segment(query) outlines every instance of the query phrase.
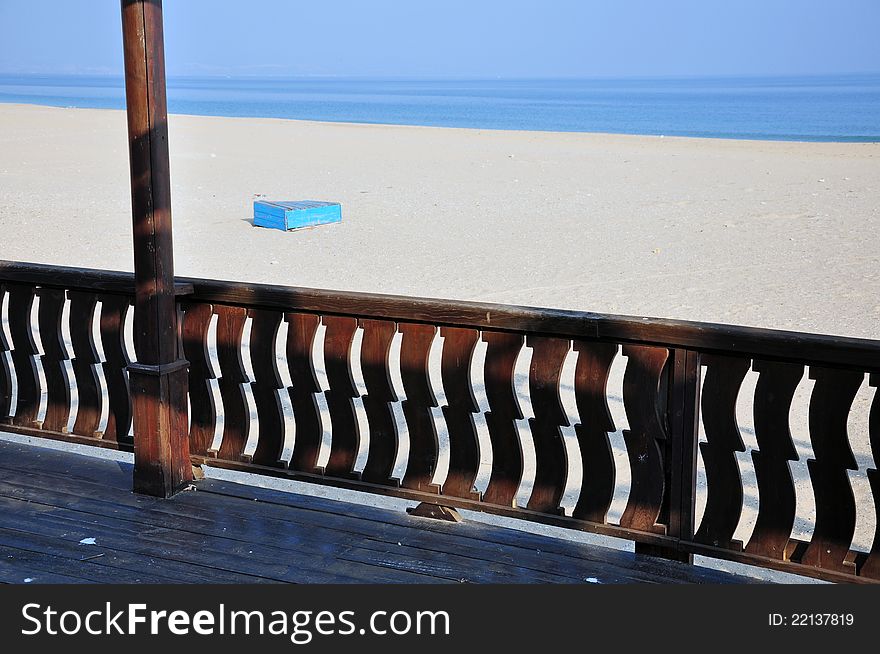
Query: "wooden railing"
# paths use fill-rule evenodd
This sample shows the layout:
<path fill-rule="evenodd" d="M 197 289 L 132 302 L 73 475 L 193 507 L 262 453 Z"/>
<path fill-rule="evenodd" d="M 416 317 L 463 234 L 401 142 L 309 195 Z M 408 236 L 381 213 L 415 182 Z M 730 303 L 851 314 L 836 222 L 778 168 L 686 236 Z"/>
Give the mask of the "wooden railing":
<path fill-rule="evenodd" d="M 189 367 L 190 449 L 194 462 L 521 518 L 635 541 L 638 551 L 685 560 L 697 553 L 837 581 L 880 581 L 880 475 L 865 450 L 858 465 L 850 442 L 880 454 L 880 342 L 722 325 L 194 279 L 179 280 L 182 349 Z M 130 274 L 0 262 L 2 318 L 12 338 L 0 341 L 0 414 L 8 431 L 123 449 L 131 448 L 131 410 L 125 370 L 131 358 L 125 333 L 134 284 Z M 622 368 L 622 412 L 628 425 L 620 435 L 628 466 L 615 461 L 616 427 L 608 377 Z M 798 389 L 808 390 L 807 440 L 797 445 L 788 420 Z M 808 538 L 797 538 L 795 520 L 804 497 L 813 497 L 816 512 Z M 863 433 L 850 433 L 854 398 L 870 393 Z M 737 417 L 743 403 L 755 422 L 750 462 Z M 745 544 L 736 538 L 749 498 L 756 507 L 755 523 Z M 857 523 L 874 523 L 873 546 L 852 545 Z M 793 476 L 792 466 L 804 449 L 812 452 L 803 478 Z M 744 486 L 744 465 L 754 472 L 756 491 Z M 852 484 L 871 489 L 856 503 Z M 698 502 L 699 475 L 705 475 L 704 501 Z M 744 392 L 750 375 L 755 391 Z"/>

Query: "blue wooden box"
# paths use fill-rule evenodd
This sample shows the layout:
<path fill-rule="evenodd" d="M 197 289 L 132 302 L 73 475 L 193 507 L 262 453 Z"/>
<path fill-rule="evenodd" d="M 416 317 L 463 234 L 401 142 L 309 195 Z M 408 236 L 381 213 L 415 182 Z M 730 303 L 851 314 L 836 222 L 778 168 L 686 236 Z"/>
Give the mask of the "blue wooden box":
<path fill-rule="evenodd" d="M 312 201 L 278 201 L 256 200 L 254 204 L 254 225 L 257 226 L 282 230 L 289 230 L 306 227 L 310 227 L 330 223 L 341 222 L 341 204 L 332 202 Z"/>

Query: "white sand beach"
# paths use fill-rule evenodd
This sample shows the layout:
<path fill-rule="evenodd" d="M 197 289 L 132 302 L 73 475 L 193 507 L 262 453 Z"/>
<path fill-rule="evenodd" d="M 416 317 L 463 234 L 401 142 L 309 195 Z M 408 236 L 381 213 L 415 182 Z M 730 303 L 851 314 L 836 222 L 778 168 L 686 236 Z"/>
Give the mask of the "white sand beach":
<path fill-rule="evenodd" d="M 318 123 L 283 120 L 171 116 L 170 133 L 177 274 L 316 287 L 510 303 L 723 322 L 880 338 L 880 331 L 880 144 L 770 142 Z M 125 113 L 116 111 L 0 105 L 0 258 L 127 270 L 132 267 Z M 290 234 L 255 228 L 250 223 L 255 193 L 278 199 L 340 200 L 343 207 L 343 223 Z"/>
<path fill-rule="evenodd" d="M 170 117 L 176 269 L 180 275 L 338 289 L 519 304 L 730 323 L 880 339 L 880 143 L 799 143 L 318 123 L 283 120 L 174 116 Z M 124 112 L 0 104 L 0 259 L 125 270 L 132 269 L 128 158 Z M 343 206 L 341 224 L 288 233 L 252 227 L 252 201 L 258 193 L 273 199 L 339 200 Z M 815 516 L 806 464 L 811 452 L 806 428 L 810 381 L 802 382 L 792 410 L 792 426 L 801 460 L 792 466 L 800 490 L 796 534 L 808 534 Z M 858 502 L 872 505 L 864 468 L 873 466 L 867 439 L 867 413 L 874 391 L 865 383 L 857 396 L 852 419 L 852 442 L 861 470 L 854 486 Z M 758 501 L 749 457 L 740 457 L 746 488 L 746 507 L 737 537 L 748 537 Z M 616 367 L 609 391 L 618 428 L 626 424 L 619 397 L 621 367 Z M 875 530 L 870 511 L 857 525 L 855 546 L 869 548 Z M 619 431 L 613 438 L 623 482 L 628 483 L 626 457 Z M 746 410 L 740 424 L 749 447 L 756 444 Z M 612 514 L 622 507 L 626 494 L 615 498 Z M 785 576 L 762 570 L 762 579 L 781 579 Z M 753 388 L 755 374 L 750 372 L 743 395 Z"/>

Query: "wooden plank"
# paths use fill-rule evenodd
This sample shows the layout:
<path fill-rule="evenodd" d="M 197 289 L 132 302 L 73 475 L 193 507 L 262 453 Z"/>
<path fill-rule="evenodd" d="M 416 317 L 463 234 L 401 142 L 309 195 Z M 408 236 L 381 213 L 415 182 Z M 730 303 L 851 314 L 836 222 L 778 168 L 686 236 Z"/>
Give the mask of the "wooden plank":
<path fill-rule="evenodd" d="M 795 391 L 803 375 L 803 365 L 755 360 L 752 368 L 759 373 L 754 400 L 755 432 L 759 447 L 752 454 L 758 488 L 759 506 L 754 529 L 745 549 L 747 553 L 780 560 L 784 559 L 794 522 L 796 509 L 796 493 L 789 462 L 799 460 L 793 443 L 789 421 L 790 409 Z"/>
<path fill-rule="evenodd" d="M 866 472 L 872 492 L 875 514 L 875 532 L 870 552 L 862 564 L 860 573 L 880 581 L 880 374 L 872 374 L 869 378 L 869 385 L 875 389 L 869 416 L 869 436 L 874 465 L 873 469 L 869 468 Z"/>
<path fill-rule="evenodd" d="M 251 310 L 250 354 L 254 378 L 251 387 L 256 407 L 259 424 L 259 435 L 256 448 L 252 456 L 254 462 L 260 465 L 286 467 L 287 462 L 280 460 L 284 446 L 285 421 L 278 389 L 284 388 L 276 362 L 276 340 L 282 317 L 281 312 L 262 310 Z"/>
<path fill-rule="evenodd" d="M 429 492 L 439 493 L 440 487 L 432 482 L 439 455 L 439 439 L 431 409 L 438 406 L 428 371 L 430 353 L 437 331 L 436 326 L 407 323 L 402 323 L 397 327 L 402 334 L 400 361 L 401 375 L 405 396 L 402 406 L 410 442 L 406 471 L 400 484 L 404 487 Z"/>
<path fill-rule="evenodd" d="M 632 475 L 631 487 L 627 504 L 620 520 L 621 526 L 665 533 L 665 526 L 658 523 L 665 490 L 665 471 L 660 442 L 666 439 L 666 431 L 660 416 L 660 410 L 662 377 L 668 356 L 667 349 L 642 346 L 624 346 L 623 352 L 627 359 L 627 366 L 624 374 L 623 389 L 624 403 L 630 429 L 623 431 Z"/>
<path fill-rule="evenodd" d="M 234 573 L 225 573 L 147 556 L 115 551 L 104 547 L 84 546 L 57 536 L 44 536 L 17 529 L 0 528 L 0 553 L 5 565 L 20 570 L 23 577 L 32 576 L 40 583 L 39 575 L 31 574 L 36 570 L 52 573 L 58 573 L 99 583 L 266 583 L 262 578 Z"/>
<path fill-rule="evenodd" d="M 664 465 L 669 485 L 666 514 L 667 534 L 688 542 L 694 537 L 697 487 L 697 450 L 699 438 L 699 415 L 701 376 L 701 356 L 699 352 L 679 348 L 672 351 L 670 358 L 671 365 L 666 420 L 669 429 L 664 456 Z M 654 555 L 690 563 L 694 560 L 691 554 L 677 550 L 654 551 Z"/>
<path fill-rule="evenodd" d="M 241 460 L 247 443 L 250 427 L 250 416 L 248 404 L 243 385 L 249 381 L 242 359 L 242 341 L 244 328 L 247 317 L 247 309 L 220 305 L 214 305 L 214 313 L 218 316 L 217 327 L 217 353 L 220 370 L 218 382 L 223 406 L 224 427 L 220 449 L 215 456 L 229 460 Z"/>
<path fill-rule="evenodd" d="M 48 288 L 68 290 L 69 289 L 129 296 L 133 297 L 135 292 L 135 280 L 132 272 L 127 272 L 11 261 L 0 260 L 0 280 Z M 175 295 L 181 296 L 191 295 L 194 289 L 191 284 L 175 279 Z"/>
<path fill-rule="evenodd" d="M 354 519 L 344 515 L 321 515 L 316 521 L 303 523 L 295 519 L 300 511 L 288 509 L 273 519 L 263 515 L 262 506 L 249 501 L 213 498 L 209 507 L 199 493 L 182 495 L 172 506 L 164 505 L 161 510 L 144 517 L 142 508 L 137 514 L 105 500 L 89 498 L 91 491 L 83 490 L 84 497 L 57 490 L 58 485 L 70 487 L 71 483 L 46 483 L 41 476 L 29 481 L 42 489 L 22 486 L 22 475 L 13 475 L 13 483 L 0 482 L 0 507 L 6 506 L 3 499 L 10 491 L 34 507 L 48 507 L 52 512 L 47 516 L 33 517 L 26 521 L 27 529 L 37 529 L 45 517 L 50 525 L 63 528 L 65 534 L 82 522 L 86 531 L 76 532 L 75 539 L 86 533 L 101 533 L 103 542 L 111 531 L 123 538 L 139 538 L 139 528 L 124 526 L 130 521 L 147 528 L 152 542 L 169 543 L 169 535 L 158 529 L 185 530 L 191 535 L 183 541 L 193 548 L 206 531 L 229 540 L 251 543 L 252 534 L 271 534 L 271 538 L 261 537 L 260 544 L 304 554 L 316 551 L 326 554 L 337 544 L 343 546 L 339 551 L 364 550 L 363 555 L 369 557 L 369 551 L 384 552 L 390 548 L 396 552 L 427 559 L 458 557 L 459 574 L 478 574 L 490 565 L 500 565 L 495 556 L 484 556 L 485 548 L 455 546 L 444 549 L 435 539 L 419 540 L 421 533 L 417 523 L 404 528 L 379 522 Z M 559 573 L 547 574 L 539 567 L 522 567 L 518 556 L 493 572 L 496 577 L 516 577 L 525 573 L 550 581 L 558 581 Z M 74 508 L 84 515 L 74 519 L 65 518 L 61 511 Z M 203 517 L 193 524 L 188 513 Z M 525 559 L 534 559 L 534 553 L 529 551 Z M 571 570 L 565 570 L 561 576 L 572 576 Z M 352 523 L 356 523 L 359 529 L 351 529 Z M 344 511 L 344 503 L 336 508 Z M 114 509 L 103 508 L 109 503 Z"/>
<path fill-rule="evenodd" d="M 0 421 L 4 422 L 8 420 L 12 409 L 12 377 L 7 355 L 10 349 L 10 345 L 7 341 L 4 329 L 0 329 Z M 6 286 L 0 283 L 0 323 L 6 318 L 3 308 L 6 294 Z"/>
<path fill-rule="evenodd" d="M 681 579 L 693 583 L 701 582 L 724 583 L 754 581 L 748 578 L 719 571 L 636 555 L 630 552 L 585 544 L 554 537 L 540 535 L 516 529 L 497 527 L 471 521 L 450 525 L 440 521 L 419 520 L 418 530 L 439 544 L 447 541 L 457 551 L 471 541 L 487 544 L 495 551 L 509 547 L 516 557 L 540 554 L 541 566 L 552 560 L 560 565 L 560 570 L 575 570 L 582 560 L 612 565 L 626 569 L 634 569 L 643 575 L 655 575 L 658 580 Z M 203 492 L 246 498 L 256 497 L 262 505 L 276 505 L 278 519 L 289 519 L 288 509 L 297 508 L 315 514 L 314 520 L 321 520 L 327 511 L 333 511 L 336 501 L 206 479 L 201 487 Z M 386 511 L 376 515 L 373 508 L 345 502 L 345 516 L 359 518 L 365 521 L 379 521 L 383 526 L 398 525 L 409 527 L 413 521 L 405 513 Z M 305 520 L 304 514 L 297 514 L 297 520 Z"/>
<path fill-rule="evenodd" d="M 743 501 L 742 479 L 735 453 L 746 450 L 736 418 L 736 404 L 740 389 L 751 364 L 749 359 L 716 355 L 708 355 L 703 360 L 707 368 L 702 391 L 702 416 L 707 442 L 699 444 L 705 467 L 707 483 L 707 498 L 703 518 L 694 538 L 697 542 L 738 551 L 742 549 L 742 542 L 732 538 L 741 517 Z"/>
<path fill-rule="evenodd" d="M 131 446 L 134 442 L 130 435 L 131 425 L 131 401 L 127 370 L 130 360 L 125 338 L 126 317 L 130 308 L 131 298 L 120 295 L 101 294 L 101 306 L 100 331 L 105 360 L 102 365 L 107 387 L 109 408 L 108 421 L 103 437 L 105 441 L 116 442 Z"/>
<path fill-rule="evenodd" d="M 354 406 L 353 399 L 360 396 L 352 375 L 351 352 L 354 336 L 358 326 L 357 319 L 345 317 L 323 317 L 322 321 L 326 328 L 324 338 L 324 365 L 329 387 L 325 394 L 330 416 L 332 441 L 329 459 L 324 470 L 325 475 L 347 479 L 359 479 L 360 475 L 354 469 L 360 444 L 360 433 Z"/>
<path fill-rule="evenodd" d="M 575 427 L 580 451 L 583 470 L 583 478 L 577 503 L 572 513 L 574 517 L 605 524 L 616 485 L 616 471 L 613 452 L 608 435 L 616 430 L 607 400 L 607 383 L 611 365 L 618 352 L 618 344 L 583 341 L 575 341 L 573 346 L 578 355 L 575 373 L 575 393 L 580 421 Z"/>
<path fill-rule="evenodd" d="M 226 540 L 238 540 L 254 554 L 249 534 L 271 534 L 270 540 L 260 539 L 260 545 L 315 556 L 314 548 L 326 555 L 334 542 L 342 545 L 337 558 L 344 561 L 374 562 L 378 559 L 401 557 L 410 562 L 409 571 L 455 581 L 498 582 L 527 581 L 560 582 L 580 582 L 587 576 L 598 576 L 605 583 L 621 583 L 635 581 L 665 581 L 669 578 L 653 573 L 649 565 L 638 569 L 608 561 L 601 556 L 559 559 L 537 548 L 517 548 L 504 544 L 491 548 L 483 540 L 459 538 L 453 534 L 426 536 L 418 523 L 403 528 L 381 521 L 367 521 L 315 511 L 311 521 L 301 522 L 301 511 L 275 506 L 275 518 L 268 517 L 266 504 L 243 501 L 209 505 L 197 494 L 184 494 L 172 505 L 163 505 L 161 511 L 144 515 L 143 509 L 128 513 L 118 506 L 111 511 L 104 508 L 109 502 L 24 485 L 17 476 L 15 493 L 32 508 L 42 504 L 52 510 L 27 518 L 25 529 L 43 534 L 48 527 L 60 530 L 75 542 L 85 534 L 101 533 L 100 542 L 132 551 L 146 527 L 149 542 L 165 551 L 177 543 L 176 536 L 182 534 L 180 542 L 189 547 L 211 548 L 211 542 L 203 540 L 205 526 L 209 524 L 215 537 L 223 524 L 222 537 Z M 192 512 L 210 519 L 199 521 L 193 528 L 187 515 L 175 516 L 182 508 L 180 502 L 190 507 Z M 0 508 L 15 514 L 4 502 L 11 484 L 0 482 Z M 274 562 L 284 560 L 287 554 L 258 560 Z M 19 524 L 23 518 L 18 514 L 12 526 Z M 40 477 L 30 483 L 43 484 Z M 0 525 L 6 525 L 4 517 L 0 517 Z M 49 532 L 54 538 L 60 532 Z"/>
<path fill-rule="evenodd" d="M 521 334 L 498 332 L 483 332 L 482 339 L 487 345 L 484 367 L 484 381 L 489 410 L 485 414 L 492 450 L 492 468 L 490 478 L 482 499 L 488 503 L 513 507 L 522 481 L 524 463 L 522 443 L 517 424 L 523 417 L 519 404 L 514 379 L 516 363 L 525 341 Z"/>
<path fill-rule="evenodd" d="M 320 320 L 320 316 L 297 313 L 289 313 L 285 316 L 288 326 L 286 349 L 287 363 L 292 384 L 288 390 L 294 414 L 295 424 L 295 440 L 290 466 L 297 470 L 319 474 L 323 472 L 318 466 L 323 430 L 322 420 L 317 401 L 317 394 L 322 391 L 316 375 L 313 358 L 313 347 Z"/>
<path fill-rule="evenodd" d="M 399 485 L 399 480 L 392 477 L 393 470 L 399 447 L 397 424 L 391 404 L 398 401 L 390 376 L 389 355 L 392 341 L 397 329 L 395 322 L 380 320 L 360 320 L 359 325 L 363 331 L 360 355 L 360 362 L 367 393 L 362 398 L 369 426 L 369 445 L 367 459 L 362 474 L 363 479 L 371 483 L 395 487 Z"/>
<path fill-rule="evenodd" d="M 66 296 L 64 290 L 54 289 L 40 289 L 37 294 L 39 298 L 38 320 L 40 337 L 44 352 L 41 359 L 44 376 L 46 380 L 47 396 L 46 412 L 42 428 L 49 431 L 66 432 L 71 409 L 71 385 L 67 370 L 67 362 L 70 358 L 64 341 L 62 329 L 62 319 Z"/>
<path fill-rule="evenodd" d="M 66 574 L 59 572 L 57 567 L 40 564 L 44 556 L 38 553 L 32 553 L 22 550 L 0 546 L 0 555 L 9 562 L 0 567 L 0 584 L 93 584 L 102 582 L 83 576 L 75 576 L 75 574 Z"/>
<path fill-rule="evenodd" d="M 9 296 L 8 309 L 8 325 L 13 347 L 11 355 L 15 372 L 17 395 L 15 415 L 12 421 L 14 425 L 28 427 L 40 427 L 36 422 L 40 404 L 41 385 L 37 370 L 35 357 L 38 353 L 31 324 L 31 312 L 35 295 L 35 288 L 16 284 L 7 284 L 7 292 Z"/>
<path fill-rule="evenodd" d="M 571 343 L 567 339 L 528 336 L 527 345 L 533 349 L 529 375 L 529 389 L 534 416 L 529 421 L 535 447 L 535 476 L 532 491 L 527 506 L 530 510 L 554 514 L 565 514 L 560 506 L 568 474 L 568 460 L 560 426 L 568 426 L 569 422 L 559 395 L 560 374 Z"/>
<path fill-rule="evenodd" d="M 816 519 L 811 540 L 800 560 L 802 564 L 856 574 L 856 562 L 847 560 L 856 525 L 856 501 L 847 471 L 859 469 L 849 444 L 847 422 L 854 399 L 864 379 L 864 373 L 815 367 L 810 367 L 810 377 L 815 380 L 809 407 L 809 429 L 814 458 L 807 461 L 816 503 Z"/>
<path fill-rule="evenodd" d="M 288 529 L 282 547 L 278 543 L 271 545 L 255 540 L 242 540 L 216 534 L 187 530 L 188 518 L 153 513 L 144 521 L 143 510 L 128 513 L 127 519 L 120 508 L 111 516 L 100 502 L 41 489 L 34 491 L 18 489 L 27 502 L 7 498 L 9 484 L 0 481 L 0 528 L 17 529 L 53 538 L 66 537 L 75 541 L 88 537 L 95 537 L 113 551 L 137 554 L 184 564 L 192 568 L 205 570 L 204 575 L 215 569 L 225 573 L 239 573 L 264 579 L 292 583 L 330 583 L 351 581 L 385 583 L 406 583 L 430 581 L 422 576 L 403 571 L 378 575 L 340 557 L 351 548 L 346 545 L 314 541 Z M 222 506 L 203 507 L 214 516 L 209 524 L 222 524 Z M 30 511 L 24 521 L 21 515 L 13 516 L 16 501 Z M 32 511 L 41 498 L 50 511 Z M 234 521 L 226 530 L 234 532 Z"/>
<path fill-rule="evenodd" d="M 676 541 L 664 534 L 615 525 L 590 522 L 561 515 L 538 512 L 519 507 L 508 507 L 485 503 L 477 499 L 463 498 L 449 494 L 442 495 L 442 501 L 437 495 L 404 488 L 393 488 L 371 484 L 355 479 L 317 475 L 254 465 L 249 463 L 238 463 L 214 459 L 203 459 L 195 457 L 194 462 L 232 470 L 270 476 L 345 489 L 382 495 L 419 502 L 439 502 L 451 507 L 524 520 L 559 527 L 652 544 L 674 546 Z"/>
<path fill-rule="evenodd" d="M 479 441 L 472 415 L 480 410 L 473 393 L 471 372 L 474 349 L 480 334 L 476 329 L 441 328 L 443 343 L 441 358 L 441 376 L 447 403 L 442 409 L 448 427 L 449 447 L 449 463 L 447 475 L 442 487 L 442 494 L 479 501 L 480 497 L 474 486 L 479 467 L 480 457 Z"/>
<path fill-rule="evenodd" d="M 208 332 L 213 315 L 213 308 L 210 304 L 183 303 L 184 312 L 181 328 L 181 338 L 184 355 L 189 363 L 188 388 L 190 407 L 190 429 L 189 434 L 190 450 L 192 454 L 207 455 L 214 438 L 217 416 L 211 380 L 217 378 L 209 355 Z"/>
<path fill-rule="evenodd" d="M 78 399 L 76 418 L 72 433 L 86 437 L 100 437 L 99 429 L 102 412 L 102 390 L 96 367 L 100 362 L 93 337 L 93 325 L 97 301 L 97 294 L 88 292 L 68 291 L 70 302 L 70 330 L 73 353 L 72 365 L 76 384 Z"/>
<path fill-rule="evenodd" d="M 13 487 L 35 489 L 29 497 L 37 501 L 74 502 L 93 519 L 106 519 L 119 526 L 119 521 L 179 531 L 208 530 L 216 534 L 225 526 L 224 537 L 248 540 L 253 533 L 268 535 L 279 547 L 295 549 L 302 547 L 295 538 L 288 540 L 288 532 L 311 536 L 321 533 L 321 542 L 339 538 L 353 544 L 375 539 L 377 552 L 401 542 L 406 547 L 435 552 L 449 551 L 481 561 L 507 562 L 525 568 L 579 578 L 586 566 L 605 566 L 604 574 L 632 578 L 631 565 L 641 576 L 660 581 L 666 580 L 667 568 L 643 557 L 490 526 L 465 523 L 446 530 L 397 512 L 221 482 L 205 480 L 202 492 L 180 494 L 173 502 L 161 502 L 123 492 L 126 473 L 111 462 L 86 460 L 91 467 L 101 469 L 100 478 L 120 490 L 109 495 L 98 492 L 107 485 L 89 482 L 80 461 L 85 457 L 44 450 L 29 471 L 7 468 Z M 28 447 L 3 444 L 0 464 L 10 463 L 10 451 L 28 451 Z M 706 579 L 718 573 L 707 571 L 702 577 L 688 573 L 684 579 Z M 82 497 L 70 496 L 58 491 L 77 488 Z M 240 501 L 228 502 L 230 492 L 240 494 Z M 211 488 L 218 488 L 225 496 L 216 494 Z M 607 566 L 623 568 L 614 572 Z"/>

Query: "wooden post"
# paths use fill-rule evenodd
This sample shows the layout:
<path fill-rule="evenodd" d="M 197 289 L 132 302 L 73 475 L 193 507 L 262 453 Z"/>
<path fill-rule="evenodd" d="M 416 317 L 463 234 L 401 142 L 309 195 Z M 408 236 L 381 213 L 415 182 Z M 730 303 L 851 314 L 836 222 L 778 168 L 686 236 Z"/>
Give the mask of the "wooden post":
<path fill-rule="evenodd" d="M 128 366 L 132 400 L 135 452 L 134 491 L 161 497 L 170 497 L 192 479 L 187 437 L 187 413 L 186 406 L 187 362 L 180 357 L 174 282 L 169 161 L 161 0 L 121 0 L 131 178 L 135 283 L 134 341 L 136 362 Z"/>

